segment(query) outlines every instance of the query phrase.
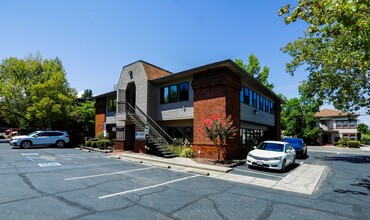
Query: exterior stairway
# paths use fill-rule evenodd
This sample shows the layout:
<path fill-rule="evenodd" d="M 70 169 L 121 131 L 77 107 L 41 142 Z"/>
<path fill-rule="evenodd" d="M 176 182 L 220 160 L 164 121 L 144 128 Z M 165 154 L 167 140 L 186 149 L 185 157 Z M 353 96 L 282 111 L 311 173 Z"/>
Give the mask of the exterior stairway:
<path fill-rule="evenodd" d="M 144 131 L 145 127 L 148 126 L 149 128 L 149 132 L 147 135 L 147 137 L 151 143 L 153 143 L 156 148 L 161 156 L 168 158 L 176 157 L 179 155 L 174 154 L 168 149 L 168 145 L 173 143 L 174 141 L 157 123 L 142 111 L 139 107 L 135 106 L 135 108 L 128 103 L 127 104 L 127 115 L 129 119 L 133 122 L 138 129 Z"/>

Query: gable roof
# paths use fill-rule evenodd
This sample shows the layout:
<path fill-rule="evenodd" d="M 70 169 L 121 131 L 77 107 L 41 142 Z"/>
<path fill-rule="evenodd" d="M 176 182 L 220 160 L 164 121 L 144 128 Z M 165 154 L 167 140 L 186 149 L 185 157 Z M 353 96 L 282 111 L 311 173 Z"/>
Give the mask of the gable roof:
<path fill-rule="evenodd" d="M 321 110 L 315 114 L 315 116 L 320 118 L 321 117 L 348 117 L 348 113 L 332 109 L 323 109 Z M 355 114 L 354 114 L 351 116 L 359 116 Z"/>
<path fill-rule="evenodd" d="M 148 78 L 148 80 L 152 80 L 166 76 L 171 75 L 172 75 L 172 73 L 168 71 L 156 66 L 141 60 L 140 61 L 143 66 Z"/>

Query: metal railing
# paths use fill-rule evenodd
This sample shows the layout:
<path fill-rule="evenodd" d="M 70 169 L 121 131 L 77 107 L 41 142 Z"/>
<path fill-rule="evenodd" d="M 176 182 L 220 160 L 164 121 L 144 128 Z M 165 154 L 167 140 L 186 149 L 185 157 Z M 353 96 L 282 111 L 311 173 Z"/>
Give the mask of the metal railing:
<path fill-rule="evenodd" d="M 127 103 L 127 112 L 130 116 L 136 118 L 131 114 L 134 113 L 140 121 L 145 125 L 149 126 L 149 132 L 151 132 L 154 134 L 153 141 L 157 142 L 159 144 L 158 140 L 154 140 L 157 138 L 161 139 L 161 142 L 163 142 L 163 144 L 172 144 L 174 141 L 155 121 L 141 110 L 138 106 L 135 105 L 135 109 L 131 104 Z"/>

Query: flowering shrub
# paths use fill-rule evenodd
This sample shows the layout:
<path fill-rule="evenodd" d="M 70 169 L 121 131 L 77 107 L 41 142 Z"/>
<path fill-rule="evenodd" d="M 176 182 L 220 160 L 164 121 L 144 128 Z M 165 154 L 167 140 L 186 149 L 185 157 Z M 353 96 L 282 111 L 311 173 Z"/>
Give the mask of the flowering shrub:
<path fill-rule="evenodd" d="M 220 117 L 214 114 L 211 118 L 207 119 L 201 119 L 202 125 L 199 131 L 204 134 L 207 137 L 216 145 L 218 154 L 218 161 L 220 161 L 220 157 L 221 149 L 225 158 L 225 155 L 226 143 L 227 139 L 232 139 L 238 134 L 236 133 L 238 129 L 233 125 L 233 121 L 230 114 L 228 117 Z"/>

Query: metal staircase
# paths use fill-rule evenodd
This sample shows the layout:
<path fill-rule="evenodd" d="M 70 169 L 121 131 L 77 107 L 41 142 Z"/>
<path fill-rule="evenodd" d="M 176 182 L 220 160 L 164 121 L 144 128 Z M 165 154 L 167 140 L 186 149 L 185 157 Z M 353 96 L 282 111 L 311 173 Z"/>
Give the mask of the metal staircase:
<path fill-rule="evenodd" d="M 160 155 L 161 155 L 166 158 L 178 157 L 177 156 L 179 155 L 174 154 L 168 149 L 167 145 L 172 144 L 174 141 L 156 122 L 146 114 L 137 106 L 133 107 L 131 104 L 127 103 L 126 102 L 127 106 L 126 111 L 129 118 L 135 125 L 138 129 L 143 130 L 144 130 L 145 126 L 149 126 L 149 133 L 147 137 L 148 137 L 149 141 L 153 143 L 158 151 Z"/>

